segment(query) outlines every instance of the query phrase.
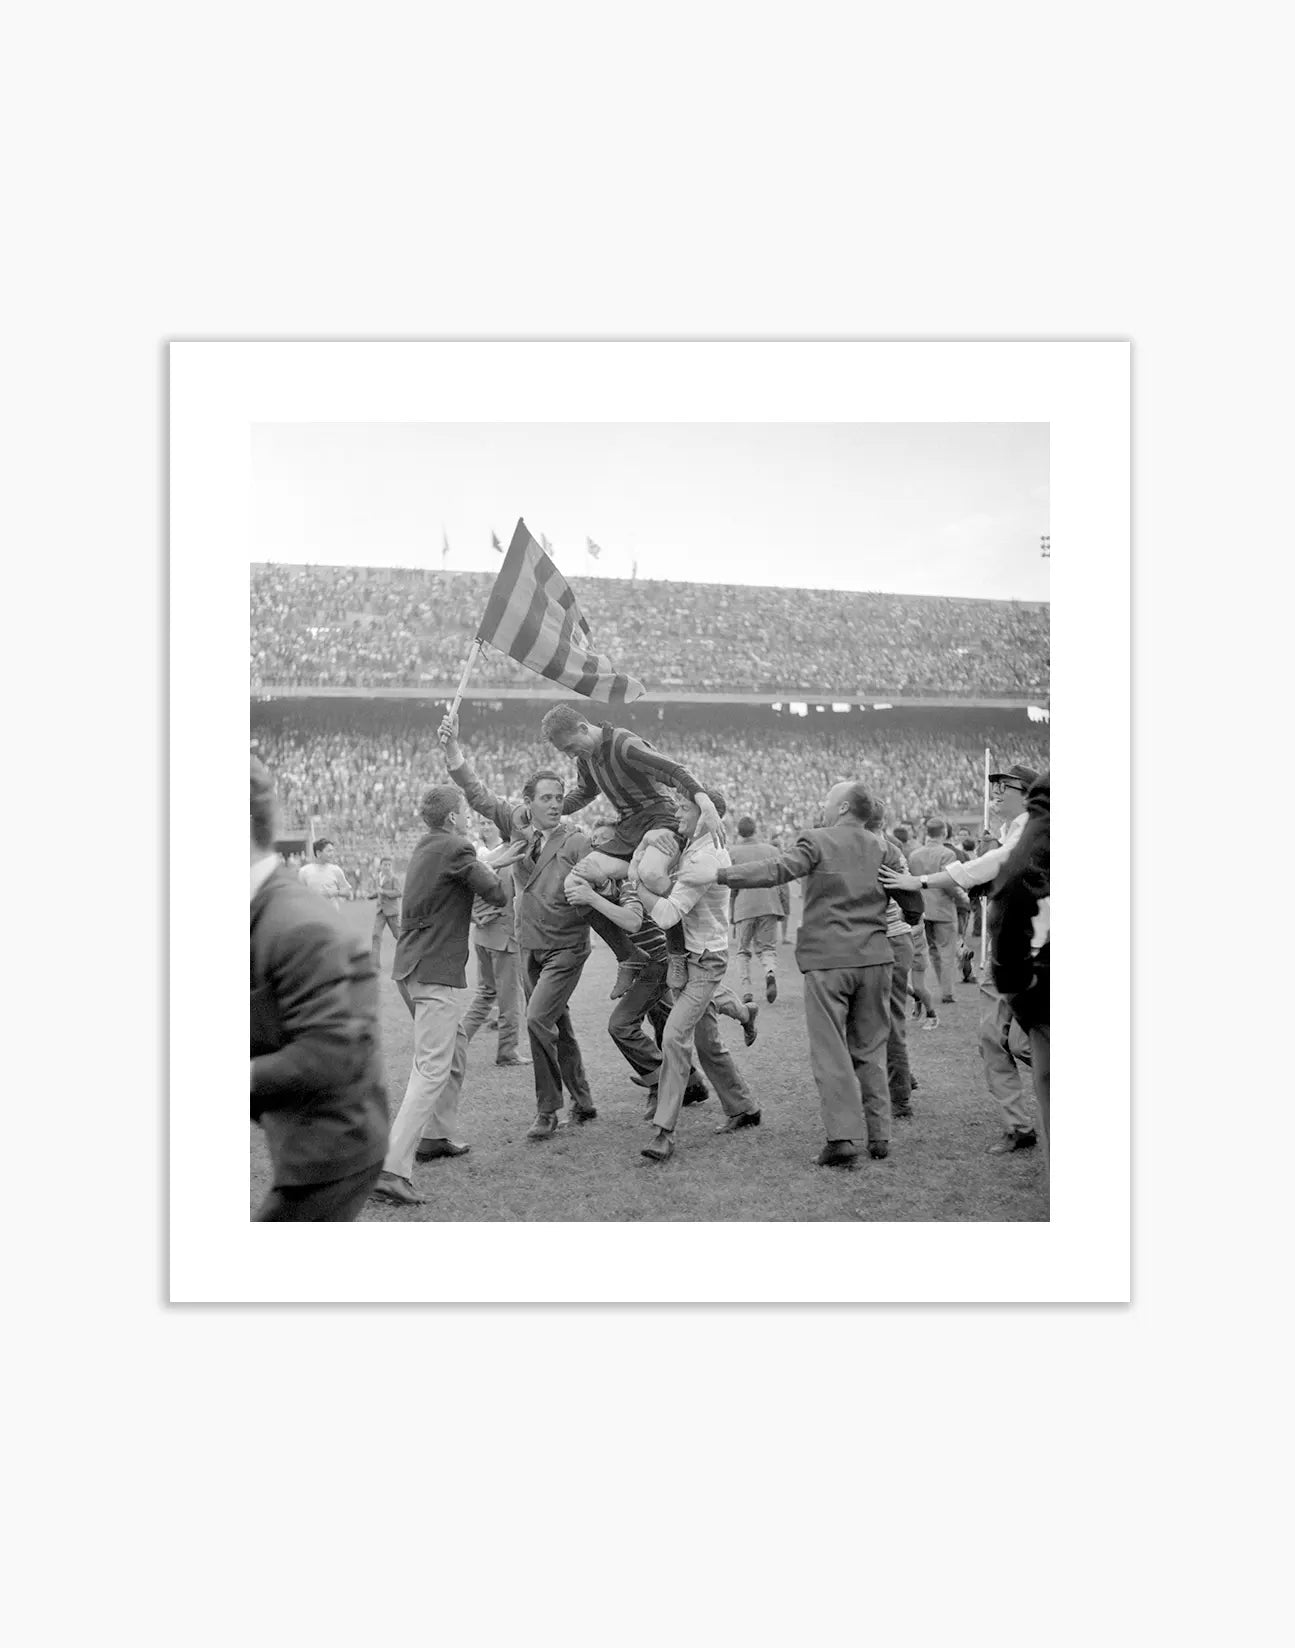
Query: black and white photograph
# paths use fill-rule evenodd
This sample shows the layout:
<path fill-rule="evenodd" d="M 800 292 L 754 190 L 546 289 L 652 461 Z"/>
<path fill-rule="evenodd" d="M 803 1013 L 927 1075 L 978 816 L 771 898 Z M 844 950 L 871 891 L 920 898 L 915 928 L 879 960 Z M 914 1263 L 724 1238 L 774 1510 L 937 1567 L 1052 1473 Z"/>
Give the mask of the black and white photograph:
<path fill-rule="evenodd" d="M 409 1252 L 562 1242 L 561 1228 L 599 1226 L 604 1253 L 745 1225 L 786 1264 L 818 1227 L 956 1247 L 971 1226 L 993 1241 L 1035 1241 L 1043 1285 L 1068 1232 L 1088 1239 L 1065 1187 L 1083 1159 L 1070 1126 L 1052 1139 L 1051 737 L 1102 714 L 1089 698 L 1054 700 L 1054 569 L 1074 529 L 1055 521 L 1054 469 L 1075 462 L 1063 395 L 1049 415 L 1003 417 L 1003 401 L 1048 412 L 1048 396 L 1003 389 L 1003 349 L 941 346 L 966 381 L 949 397 L 932 381 L 930 352 L 809 345 L 796 363 L 774 346 L 568 346 L 392 347 L 375 355 L 462 417 L 396 415 L 347 388 L 354 347 L 176 346 L 177 368 L 286 366 L 292 393 L 241 425 L 243 552 L 221 557 L 220 586 L 239 578 L 251 771 L 250 1113 L 243 1178 L 250 1241 L 264 1223 L 400 1226 Z M 461 383 L 524 366 L 545 390 L 566 371 L 574 408 L 607 397 L 607 416 L 480 418 Z M 1118 490 L 1121 345 L 1016 351 L 1024 366 L 1105 371 Z M 901 385 L 905 416 L 877 417 L 851 387 L 859 349 Z M 1097 1211 L 1118 1252 L 1128 1188 Z M 1058 1063 L 1063 1115 L 1072 1072 L 1063 1028 Z M 972 1247 L 954 1265 L 929 1260 L 953 1290 Z M 661 1265 L 654 1287 L 699 1285 Z M 175 403 L 182 471 L 187 397 Z M 984 417 L 940 415 L 971 400 Z"/>
<path fill-rule="evenodd" d="M 1049 529 L 1047 425 L 608 424 L 258 427 L 253 436 L 254 560 L 251 569 L 253 1219 L 1036 1220 L 1048 1218 L 1049 976 Z M 531 517 L 499 526 L 518 499 Z"/>

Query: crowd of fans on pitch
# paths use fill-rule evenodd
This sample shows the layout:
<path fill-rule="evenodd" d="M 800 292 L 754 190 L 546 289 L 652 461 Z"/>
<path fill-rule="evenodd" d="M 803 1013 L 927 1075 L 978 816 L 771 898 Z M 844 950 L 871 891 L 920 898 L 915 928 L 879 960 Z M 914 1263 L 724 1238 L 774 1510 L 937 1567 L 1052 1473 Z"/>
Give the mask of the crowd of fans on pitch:
<path fill-rule="evenodd" d="M 867 695 L 1042 696 L 1049 691 L 1049 620 L 1047 604 L 749 586 L 579 577 L 577 594 L 599 651 L 656 690 L 839 693 L 843 698 Z M 428 685 L 455 681 L 486 608 L 493 573 L 260 565 L 252 567 L 251 686 L 367 687 Z M 501 653 L 489 649 L 474 668 L 479 685 L 534 685 L 534 675 Z"/>
<path fill-rule="evenodd" d="M 726 723 L 720 711 L 704 732 L 671 727 L 660 739 L 663 752 L 724 793 L 732 816 L 751 815 L 763 836 L 789 839 L 814 822 L 826 790 L 844 775 L 861 778 L 884 800 L 890 822 L 919 821 L 931 815 L 974 817 L 981 809 L 984 747 L 1002 743 L 1002 728 L 969 726 L 958 731 L 870 727 L 865 735 L 818 728 L 815 717 L 753 732 L 750 724 Z M 339 838 L 358 862 L 382 850 L 406 854 L 419 836 L 417 808 L 422 789 L 445 772 L 433 724 L 418 729 L 408 717 L 393 713 L 387 727 L 374 731 L 339 726 L 329 730 L 290 714 L 270 726 L 254 726 L 256 752 L 272 771 L 286 818 L 303 821 L 318 814 L 328 835 Z M 536 766 L 549 766 L 574 778 L 574 764 L 559 755 L 540 737 L 537 716 L 534 728 L 502 724 L 464 733 L 464 747 L 473 768 L 497 794 L 519 796 L 524 776 Z M 1047 727 L 1033 726 L 1012 736 L 1011 758 L 1044 771 L 1049 766 Z M 585 827 L 613 816 L 601 798 L 578 815 Z"/>

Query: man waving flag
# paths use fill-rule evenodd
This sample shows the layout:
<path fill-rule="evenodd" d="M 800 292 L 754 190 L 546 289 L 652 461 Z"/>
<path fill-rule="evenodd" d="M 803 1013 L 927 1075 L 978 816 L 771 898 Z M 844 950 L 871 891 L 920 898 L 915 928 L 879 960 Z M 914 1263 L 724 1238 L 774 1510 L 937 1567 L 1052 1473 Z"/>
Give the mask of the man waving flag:
<path fill-rule="evenodd" d="M 632 702 L 645 694 L 643 683 L 616 669 L 609 659 L 596 653 L 590 632 L 572 589 L 552 561 L 519 519 L 476 637 L 496 648 L 531 670 L 590 699 L 612 704 Z"/>

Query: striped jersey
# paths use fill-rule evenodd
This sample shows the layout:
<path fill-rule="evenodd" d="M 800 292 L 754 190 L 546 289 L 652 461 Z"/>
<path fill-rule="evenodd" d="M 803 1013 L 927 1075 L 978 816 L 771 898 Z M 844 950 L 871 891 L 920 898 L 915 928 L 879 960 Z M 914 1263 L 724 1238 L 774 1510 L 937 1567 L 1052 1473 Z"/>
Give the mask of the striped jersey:
<path fill-rule="evenodd" d="M 684 789 L 691 797 L 704 788 L 687 770 L 659 753 L 647 740 L 629 731 L 600 722 L 602 737 L 598 748 L 592 755 L 577 757 L 577 785 L 563 800 L 564 815 L 582 809 L 601 794 L 610 802 L 621 820 L 647 811 L 673 826 L 673 800 L 665 786 Z"/>

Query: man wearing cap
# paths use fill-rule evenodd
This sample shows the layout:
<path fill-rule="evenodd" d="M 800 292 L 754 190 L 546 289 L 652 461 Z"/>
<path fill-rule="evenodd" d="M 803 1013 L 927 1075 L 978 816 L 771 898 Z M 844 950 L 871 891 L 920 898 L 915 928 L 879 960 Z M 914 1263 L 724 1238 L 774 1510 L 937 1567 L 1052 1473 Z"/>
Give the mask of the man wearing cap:
<path fill-rule="evenodd" d="M 1037 1139 L 1032 1106 L 1024 1091 L 1020 1069 L 1031 1067 L 1030 1041 L 1013 1015 L 1010 1005 L 993 984 L 992 953 L 987 954 L 980 985 L 980 1048 L 990 1092 L 1002 1108 L 1004 1135 L 988 1147 L 989 1154 L 1001 1155 L 1035 1147 Z M 878 875 L 882 885 L 926 892 L 934 887 L 969 889 L 993 883 L 1024 830 L 1027 816 L 1025 795 L 1040 776 L 1034 770 L 1017 763 L 989 776 L 994 812 L 1002 827 L 1001 845 L 965 863 L 952 863 L 935 873 L 926 875 L 900 874 L 884 866 Z"/>

